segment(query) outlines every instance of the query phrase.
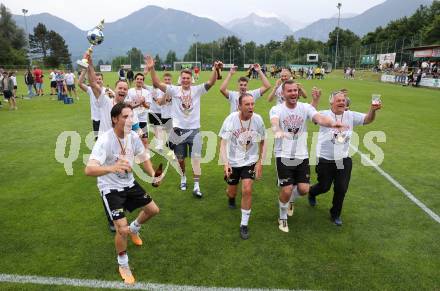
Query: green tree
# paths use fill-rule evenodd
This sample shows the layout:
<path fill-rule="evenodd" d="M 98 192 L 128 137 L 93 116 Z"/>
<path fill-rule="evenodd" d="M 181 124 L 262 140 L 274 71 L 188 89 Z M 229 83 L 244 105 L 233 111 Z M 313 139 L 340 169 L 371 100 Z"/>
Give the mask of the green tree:
<path fill-rule="evenodd" d="M 130 51 L 127 52 L 127 56 L 128 62 L 133 67 L 131 67 L 133 71 L 139 71 L 140 69 L 140 64 L 143 63 L 143 55 L 141 50 L 137 48 L 133 47 Z"/>
<path fill-rule="evenodd" d="M 424 37 L 424 42 L 427 44 L 440 44 L 440 15 L 436 15 L 436 16 L 431 24 L 425 28 L 423 33 Z"/>
<path fill-rule="evenodd" d="M 155 61 L 155 70 L 161 70 L 162 62 L 162 61 L 159 55 L 157 53 L 154 59 Z"/>
<path fill-rule="evenodd" d="M 62 64 L 67 66 L 71 66 L 71 57 L 66 43 L 62 36 L 55 32 L 51 30 L 48 34 L 48 43 L 50 55 L 46 57 L 45 62 L 47 66 L 53 67 L 57 67 Z"/>
<path fill-rule="evenodd" d="M 34 34 L 29 36 L 30 47 L 31 53 L 40 55 L 44 58 L 46 58 L 48 54 L 49 46 L 48 42 L 49 42 L 48 36 L 49 32 L 44 24 L 40 23 L 39 22 L 35 28 L 34 26 L 34 31 L 33 29 Z"/>
<path fill-rule="evenodd" d="M 27 63 L 26 50 L 26 42 L 25 35 L 22 29 L 18 28 L 15 22 L 12 18 L 12 15 L 6 7 L 2 4 L 0 4 L 0 63 L 5 64 L 23 65 Z"/>
<path fill-rule="evenodd" d="M 178 61 L 178 59 L 175 52 L 173 50 L 169 50 L 167 54 L 164 62 L 166 63 L 164 64 L 168 64 L 173 65 L 174 62 Z"/>

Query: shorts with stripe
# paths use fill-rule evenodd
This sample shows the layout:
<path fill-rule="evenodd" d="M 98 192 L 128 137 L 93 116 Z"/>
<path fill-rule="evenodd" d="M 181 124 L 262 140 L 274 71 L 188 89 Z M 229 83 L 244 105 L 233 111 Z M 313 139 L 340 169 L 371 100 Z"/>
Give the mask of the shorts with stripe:
<path fill-rule="evenodd" d="M 121 219 L 125 217 L 125 210 L 131 212 L 136 209 L 144 206 L 150 203 L 152 199 L 140 185 L 135 181 L 133 187 L 125 187 L 122 189 L 112 189 L 106 192 L 101 192 L 102 197 L 107 212 L 112 220 L 116 220 Z"/>

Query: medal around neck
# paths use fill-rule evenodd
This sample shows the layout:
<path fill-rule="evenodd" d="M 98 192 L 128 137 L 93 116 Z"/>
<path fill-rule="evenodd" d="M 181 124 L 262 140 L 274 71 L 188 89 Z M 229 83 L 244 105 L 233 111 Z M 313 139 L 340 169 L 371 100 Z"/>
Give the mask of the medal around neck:
<path fill-rule="evenodd" d="M 89 65 L 87 58 L 88 54 L 90 56 L 93 51 L 93 47 L 98 45 L 102 43 L 104 40 L 103 27 L 104 29 L 104 20 L 100 20 L 102 21 L 94 28 L 87 33 L 87 39 L 91 45 L 86 51 L 82 60 L 77 60 L 77 65 L 81 67 L 82 68 L 87 69 Z"/>

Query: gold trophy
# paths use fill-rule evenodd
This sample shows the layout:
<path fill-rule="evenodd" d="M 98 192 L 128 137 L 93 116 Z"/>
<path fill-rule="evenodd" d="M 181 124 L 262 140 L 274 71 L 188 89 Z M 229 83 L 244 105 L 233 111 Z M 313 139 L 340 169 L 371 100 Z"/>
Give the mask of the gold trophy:
<path fill-rule="evenodd" d="M 77 61 L 77 65 L 85 69 L 87 69 L 89 65 L 87 58 L 87 56 L 91 54 L 93 51 L 93 47 L 102 43 L 104 39 L 103 29 L 104 27 L 104 20 L 103 18 L 98 25 L 87 33 L 87 38 L 89 42 L 91 45 L 87 50 L 83 57 L 83 59 Z"/>

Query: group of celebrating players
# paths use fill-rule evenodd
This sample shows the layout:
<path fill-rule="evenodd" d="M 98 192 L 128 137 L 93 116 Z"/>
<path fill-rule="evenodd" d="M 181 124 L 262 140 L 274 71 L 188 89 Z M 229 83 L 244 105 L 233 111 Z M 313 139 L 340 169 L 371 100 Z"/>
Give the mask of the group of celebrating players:
<path fill-rule="evenodd" d="M 202 198 L 203 194 L 200 187 L 202 142 L 200 134 L 200 98 L 214 86 L 223 64 L 216 60 L 207 83 L 192 85 L 192 70 L 180 71 L 180 82 L 178 86 L 172 84 L 171 74 L 165 73 L 161 81 L 154 69 L 154 60 L 149 56 L 145 56 L 145 71 L 135 75 L 135 87 L 130 89 L 126 81 L 117 80 L 114 91 L 103 86 L 103 75 L 95 73 L 90 55 L 88 55 L 89 67 L 79 77 L 80 88 L 89 93 L 94 131 L 99 133 L 85 170 L 86 175 L 97 177 L 97 182 L 107 216 L 115 229 L 115 244 L 120 275 L 126 284 L 133 284 L 135 280 L 128 263 L 127 248 L 128 237 L 138 246 L 143 244 L 139 234 L 142 224 L 159 213 L 159 209 L 149 194 L 135 181 L 132 171 L 133 163 L 142 163 L 144 170 L 152 179 L 154 185 L 159 185 L 163 177 L 159 170 L 155 171 L 150 160 L 149 150 L 148 123 L 154 128 L 154 147 L 157 152 L 167 151 L 166 156 L 177 161 L 181 177 L 180 188 L 184 192 L 187 188 L 185 158 L 190 156 L 194 180 L 192 194 L 197 198 Z M 289 70 L 283 69 L 275 86 L 268 96 L 268 102 L 276 98 L 277 103 L 269 112 L 271 127 L 275 140 L 274 150 L 279 188 L 279 206 L 278 227 L 281 232 L 289 232 L 288 217 L 293 215 L 295 198 L 308 194 L 309 205 L 315 206 L 317 196 L 328 191 L 333 183 L 334 195 L 330 215 L 331 221 L 338 226 L 342 225 L 341 214 L 343 202 L 350 180 L 352 161 L 349 155 L 349 145 L 354 126 L 369 124 L 375 119 L 376 111 L 381 108 L 381 104 L 372 104 L 367 114 L 349 111 L 347 90 L 334 91 L 330 97 L 330 109 L 318 112 L 317 108 L 321 94 L 320 90 L 313 88 L 311 104 L 300 102 L 298 98 L 307 96 L 305 89 L 291 78 Z M 241 219 L 239 231 L 241 239 L 249 239 L 249 219 L 251 212 L 253 181 L 262 177 L 267 135 L 262 117 L 254 111 L 255 102 L 272 87 L 260 67 L 255 63 L 254 68 L 260 76 L 262 87 L 248 91 L 248 78 L 240 77 L 238 81 L 238 91 L 228 90 L 229 81 L 238 68 L 232 67 L 219 89 L 230 103 L 230 113 L 223 122 L 219 135 L 221 139 L 220 156 L 224 164 L 224 178 L 227 184 L 228 207 L 235 210 L 239 182 L 241 181 Z M 319 161 L 316 167 L 317 183 L 310 187 L 310 170 L 307 143 L 307 119 L 320 126 L 316 151 Z M 141 208 L 137 218 L 128 224 L 124 211 L 132 211 Z M 144 84 L 146 73 L 151 75 L 152 87 Z M 86 74 L 89 82 L 88 87 L 84 82 Z"/>

